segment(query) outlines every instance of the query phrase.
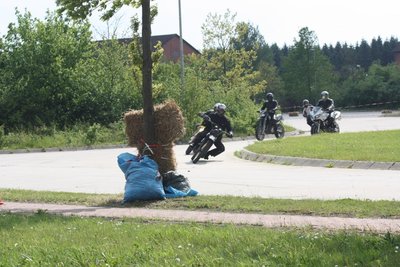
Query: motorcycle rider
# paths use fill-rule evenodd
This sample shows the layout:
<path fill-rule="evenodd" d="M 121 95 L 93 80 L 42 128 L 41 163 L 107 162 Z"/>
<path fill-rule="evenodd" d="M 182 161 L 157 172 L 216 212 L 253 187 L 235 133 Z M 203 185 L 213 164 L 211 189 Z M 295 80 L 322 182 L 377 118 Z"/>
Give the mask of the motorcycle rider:
<path fill-rule="evenodd" d="M 303 118 L 304 116 L 307 120 L 307 124 L 310 126 L 312 126 L 313 122 L 311 118 L 311 117 L 310 113 L 313 108 L 312 104 L 311 106 L 308 99 L 304 99 L 303 102 Z"/>
<path fill-rule="evenodd" d="M 275 113 L 278 107 L 278 103 L 274 98 L 274 96 L 272 92 L 270 92 L 266 94 L 266 100 L 263 104 L 261 108 L 260 112 L 264 112 L 266 109 L 267 115 L 266 125 L 269 125 L 269 122 L 273 120 L 274 116 Z"/>
<path fill-rule="evenodd" d="M 198 131 L 193 138 L 192 136 L 192 140 L 189 144 L 190 148 L 186 150 L 186 155 L 190 154 L 190 153 L 195 145 L 197 140 L 200 140 L 204 137 L 199 136 L 204 130 L 203 131 L 199 130 Z M 208 116 L 211 114 L 216 112 L 219 105 L 221 105 L 221 103 L 217 102 L 219 103 L 214 104 L 213 109 L 211 109 L 205 112 L 199 112 L 198 115 L 203 118 L 205 114 L 206 115 Z M 205 127 L 206 125 L 206 120 L 203 120 L 201 124 L 196 124 L 196 127 L 203 126 Z"/>
<path fill-rule="evenodd" d="M 318 101 L 317 106 L 321 107 L 323 110 L 328 112 L 329 114 L 328 121 L 329 119 L 329 124 L 332 125 L 334 119 L 331 116 L 331 114 L 334 110 L 334 100 L 330 98 L 329 99 L 329 95 L 328 91 L 322 91 L 321 94 L 321 99 Z"/>
<path fill-rule="evenodd" d="M 210 120 L 214 123 L 218 125 L 224 131 L 228 132 L 227 136 L 231 138 L 233 137 L 233 134 L 230 121 L 225 115 L 226 105 L 221 103 L 216 107 L 216 112 L 214 112 L 207 114 Z M 225 151 L 225 147 L 222 142 L 222 134 L 214 141 L 215 148 L 207 152 L 207 154 L 203 158 L 208 159 L 210 155 L 214 157 Z M 204 119 L 205 129 L 197 135 L 193 141 L 193 145 L 199 143 L 212 129 L 212 124 L 206 119 Z"/>

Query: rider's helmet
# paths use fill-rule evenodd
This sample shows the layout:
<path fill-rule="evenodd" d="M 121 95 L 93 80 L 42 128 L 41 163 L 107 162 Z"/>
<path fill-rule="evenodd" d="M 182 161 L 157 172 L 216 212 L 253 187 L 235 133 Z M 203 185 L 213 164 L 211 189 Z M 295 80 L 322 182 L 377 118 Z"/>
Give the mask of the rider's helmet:
<path fill-rule="evenodd" d="M 303 107 L 305 107 L 309 106 L 309 100 L 308 99 L 304 99 L 303 102 Z"/>
<path fill-rule="evenodd" d="M 222 104 L 218 102 L 218 103 L 215 104 L 213 108 L 214 112 L 216 112 L 218 108 L 219 104 L 220 105 Z"/>
<path fill-rule="evenodd" d="M 222 103 L 220 103 L 217 107 L 217 111 L 216 109 L 217 114 L 221 116 L 224 115 L 226 109 L 226 105 Z"/>
<path fill-rule="evenodd" d="M 322 91 L 321 93 L 321 97 L 322 99 L 326 99 L 329 98 L 329 95 L 328 91 Z"/>
<path fill-rule="evenodd" d="M 268 101 L 272 101 L 274 97 L 273 95 L 274 94 L 270 92 L 268 93 L 267 93 L 266 97 Z"/>

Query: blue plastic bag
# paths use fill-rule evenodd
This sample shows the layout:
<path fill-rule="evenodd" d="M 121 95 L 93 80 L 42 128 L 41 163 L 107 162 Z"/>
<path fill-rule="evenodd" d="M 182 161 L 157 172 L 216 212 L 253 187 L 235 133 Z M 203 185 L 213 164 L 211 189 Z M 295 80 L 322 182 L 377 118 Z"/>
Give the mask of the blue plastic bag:
<path fill-rule="evenodd" d="M 150 200 L 165 199 L 165 194 L 162 182 L 161 177 L 158 171 L 158 166 L 156 162 L 147 156 L 139 157 L 129 153 L 123 153 L 118 156 L 118 164 L 120 168 L 125 175 L 126 181 L 125 185 L 124 202 L 129 202 L 137 200 Z"/>
<path fill-rule="evenodd" d="M 193 189 L 189 189 L 189 191 L 185 192 L 177 189 L 171 186 L 168 186 L 165 190 L 166 198 L 175 198 L 191 196 L 195 196 L 199 193 L 197 191 Z"/>

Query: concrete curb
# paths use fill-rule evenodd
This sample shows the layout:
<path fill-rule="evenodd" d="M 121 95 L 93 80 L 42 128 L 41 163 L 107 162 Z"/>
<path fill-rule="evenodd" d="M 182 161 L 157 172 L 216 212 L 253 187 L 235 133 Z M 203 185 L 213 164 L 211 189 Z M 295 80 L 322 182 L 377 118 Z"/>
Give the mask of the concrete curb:
<path fill-rule="evenodd" d="M 306 227 L 311 227 L 315 229 L 367 231 L 381 233 L 400 233 L 400 219 L 366 218 L 323 217 L 319 216 L 287 215 L 271 215 L 265 214 L 243 213 L 214 212 L 204 211 L 176 210 L 163 210 L 128 207 L 92 207 L 77 205 L 64 205 L 41 203 L 29 203 L 5 202 L 0 208 L 0 213 L 8 212 L 13 213 L 36 213 L 40 211 L 52 214 L 67 216 L 94 217 L 113 218 L 140 218 L 178 222 L 189 222 L 222 224 L 250 225 L 254 225 L 269 228 Z"/>
<path fill-rule="evenodd" d="M 270 163 L 285 165 L 304 166 L 335 168 L 362 169 L 389 170 L 400 171 L 400 162 L 374 162 L 360 161 L 340 160 L 336 160 L 318 159 L 297 157 L 283 156 L 270 155 L 262 154 L 258 154 L 250 151 L 243 149 L 237 153 L 238 157 L 247 160 Z"/>

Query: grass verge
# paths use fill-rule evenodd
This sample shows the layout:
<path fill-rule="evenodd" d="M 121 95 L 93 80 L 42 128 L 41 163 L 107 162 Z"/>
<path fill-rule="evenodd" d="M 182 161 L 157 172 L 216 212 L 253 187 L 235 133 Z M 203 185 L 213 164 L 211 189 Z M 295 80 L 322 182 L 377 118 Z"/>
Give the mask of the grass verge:
<path fill-rule="evenodd" d="M 0 251 L 0 266 L 397 266 L 400 261 L 400 237 L 389 233 L 383 235 L 368 233 L 361 234 L 351 231 L 328 232 L 319 230 L 303 229 L 276 230 L 253 226 L 220 225 L 187 223 L 182 224 L 132 219 L 113 220 L 101 218 L 64 217 L 47 214 L 43 211 L 33 215 L 0 214 L 0 236 L 2 244 Z"/>
<path fill-rule="evenodd" d="M 341 160 L 368 161 L 391 162 L 399 162 L 400 156 L 400 130 L 389 130 L 385 131 L 378 131 L 351 133 L 331 134 L 324 134 L 309 136 L 304 136 L 293 138 L 276 139 L 255 143 L 245 148 L 250 151 L 261 154 L 267 154 L 287 156 L 313 158 Z"/>
<path fill-rule="evenodd" d="M 139 207 L 151 209 L 163 209 L 202 210 L 224 212 L 246 213 L 277 214 L 307 215 L 324 216 L 356 217 L 361 218 L 369 217 L 390 218 L 400 218 L 400 206 L 398 201 L 378 201 L 346 199 L 334 200 L 302 200 L 280 199 L 268 199 L 255 197 L 249 198 L 245 197 L 225 196 L 201 196 L 172 199 L 168 199 L 163 201 L 139 201 L 123 205 L 127 207 Z M 0 189 L 0 198 L 4 201 L 27 202 L 48 203 L 69 204 L 93 206 L 98 206 L 121 207 L 122 194 L 98 194 L 76 193 L 53 192 L 24 190 L 4 189 Z"/>

